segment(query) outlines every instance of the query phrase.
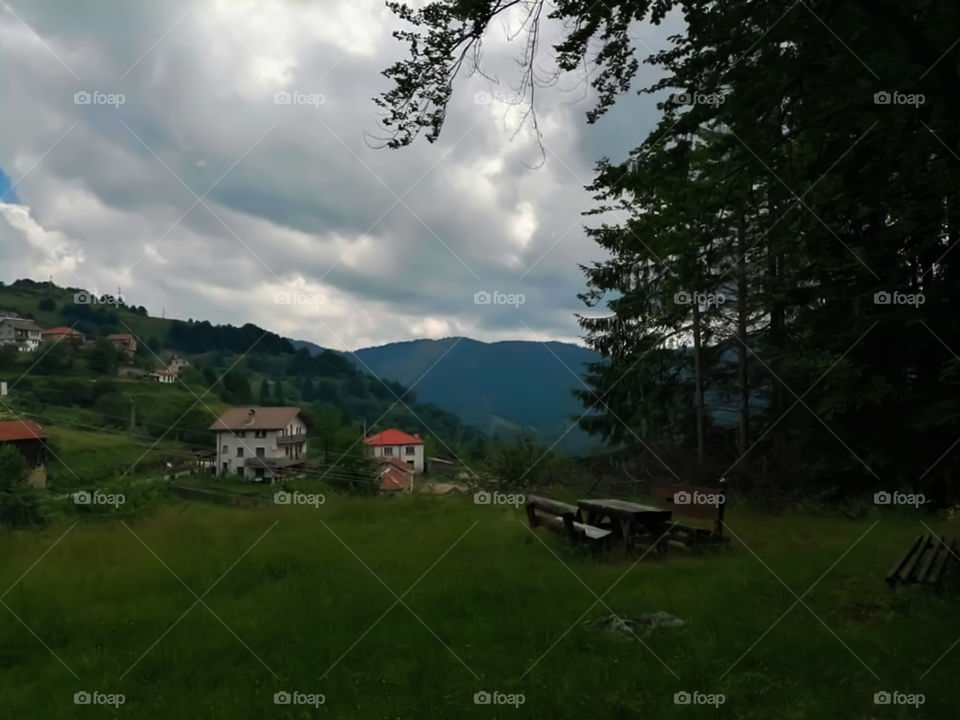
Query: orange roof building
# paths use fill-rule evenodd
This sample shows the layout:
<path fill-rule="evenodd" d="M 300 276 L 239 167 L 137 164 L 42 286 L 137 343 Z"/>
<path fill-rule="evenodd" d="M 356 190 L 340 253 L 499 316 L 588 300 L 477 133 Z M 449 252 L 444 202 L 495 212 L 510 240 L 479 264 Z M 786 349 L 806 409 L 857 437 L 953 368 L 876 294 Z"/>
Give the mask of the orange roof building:
<path fill-rule="evenodd" d="M 368 450 L 368 454 L 375 458 L 396 458 L 405 463 L 417 473 L 422 473 L 424 469 L 424 441 L 417 434 L 411 435 L 396 429 L 387 429 L 364 440 Z"/>

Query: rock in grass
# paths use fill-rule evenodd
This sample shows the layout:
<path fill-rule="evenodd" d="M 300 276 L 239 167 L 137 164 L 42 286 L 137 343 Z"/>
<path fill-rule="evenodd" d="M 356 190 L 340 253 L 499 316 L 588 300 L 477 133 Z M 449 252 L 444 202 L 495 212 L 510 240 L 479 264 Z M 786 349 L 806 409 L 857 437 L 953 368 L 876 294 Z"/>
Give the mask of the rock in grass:
<path fill-rule="evenodd" d="M 658 611 L 635 617 L 622 617 L 614 614 L 589 620 L 585 624 L 592 627 L 599 627 L 624 638 L 645 638 L 657 631 L 682 627 L 684 623 L 681 619 L 665 611 Z"/>

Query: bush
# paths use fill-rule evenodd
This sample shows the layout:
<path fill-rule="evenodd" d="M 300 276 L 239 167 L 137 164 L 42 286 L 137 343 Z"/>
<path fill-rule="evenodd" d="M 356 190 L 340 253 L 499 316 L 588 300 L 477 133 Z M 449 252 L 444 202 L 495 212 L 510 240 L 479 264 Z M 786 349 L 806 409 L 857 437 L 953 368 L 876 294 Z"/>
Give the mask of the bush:
<path fill-rule="evenodd" d="M 17 449 L 10 445 L 0 446 L 0 525 L 10 529 L 14 529 L 39 526 L 43 524 L 43 517 L 39 510 L 38 495 L 37 490 L 27 484 L 28 465 Z"/>

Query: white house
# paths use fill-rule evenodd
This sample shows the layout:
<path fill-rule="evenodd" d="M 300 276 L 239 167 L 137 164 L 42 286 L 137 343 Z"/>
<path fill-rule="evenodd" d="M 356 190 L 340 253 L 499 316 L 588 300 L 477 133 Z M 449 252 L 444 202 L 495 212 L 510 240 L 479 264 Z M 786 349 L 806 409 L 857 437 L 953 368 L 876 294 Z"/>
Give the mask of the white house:
<path fill-rule="evenodd" d="M 396 458 L 404 462 L 417 473 L 422 473 L 424 469 L 424 441 L 417 435 L 409 435 L 399 430 L 389 429 L 365 439 L 369 455 L 375 458 Z"/>
<path fill-rule="evenodd" d="M 166 369 L 175 376 L 178 376 L 183 368 L 190 365 L 189 361 L 174 355 L 171 359 Z"/>
<path fill-rule="evenodd" d="M 10 316 L 2 316 L 0 320 L 0 345 L 16 345 L 19 351 L 34 351 L 39 348 L 42 338 L 42 329 L 31 320 Z"/>
<path fill-rule="evenodd" d="M 210 428 L 214 431 L 217 439 L 216 458 L 217 475 L 231 475 L 250 480 L 273 482 L 285 469 L 304 462 L 307 446 L 307 428 L 300 415 L 300 407 L 235 407 L 226 410 Z"/>
<path fill-rule="evenodd" d="M 175 382 L 177 375 L 171 371 L 162 369 L 157 371 L 150 373 L 149 377 L 154 381 L 165 384 L 171 384 Z"/>

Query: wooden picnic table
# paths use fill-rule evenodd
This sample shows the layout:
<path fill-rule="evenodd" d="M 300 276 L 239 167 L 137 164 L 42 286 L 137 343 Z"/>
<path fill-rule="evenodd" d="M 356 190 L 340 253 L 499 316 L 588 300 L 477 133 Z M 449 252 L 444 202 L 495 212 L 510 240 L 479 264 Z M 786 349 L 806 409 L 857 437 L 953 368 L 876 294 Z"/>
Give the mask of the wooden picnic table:
<path fill-rule="evenodd" d="M 672 519 L 672 510 L 616 499 L 580 499 L 577 504 L 581 511 L 584 523 L 600 527 L 608 525 L 618 539 L 622 542 L 625 551 L 629 550 L 633 536 L 651 533 L 655 538 L 665 530 L 665 524 Z"/>

